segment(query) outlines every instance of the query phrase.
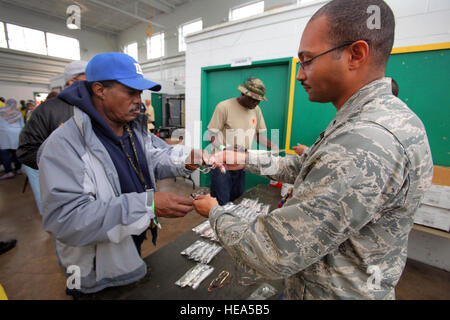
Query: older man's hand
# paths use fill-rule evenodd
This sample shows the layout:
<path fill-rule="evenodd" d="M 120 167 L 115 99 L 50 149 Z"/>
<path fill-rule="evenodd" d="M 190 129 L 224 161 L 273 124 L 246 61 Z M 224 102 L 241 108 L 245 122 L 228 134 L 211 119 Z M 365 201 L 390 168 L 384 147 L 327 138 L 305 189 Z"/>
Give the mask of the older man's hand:
<path fill-rule="evenodd" d="M 159 217 L 174 218 L 182 217 L 194 209 L 193 204 L 193 200 L 188 198 L 182 197 L 172 193 L 159 192 L 155 192 L 154 195 L 155 215 Z"/>
<path fill-rule="evenodd" d="M 201 215 L 207 218 L 209 217 L 209 213 L 212 207 L 219 205 L 218 204 L 217 199 L 213 197 L 212 198 L 210 194 L 206 195 L 197 195 L 193 202 L 194 207 L 197 212 Z"/>

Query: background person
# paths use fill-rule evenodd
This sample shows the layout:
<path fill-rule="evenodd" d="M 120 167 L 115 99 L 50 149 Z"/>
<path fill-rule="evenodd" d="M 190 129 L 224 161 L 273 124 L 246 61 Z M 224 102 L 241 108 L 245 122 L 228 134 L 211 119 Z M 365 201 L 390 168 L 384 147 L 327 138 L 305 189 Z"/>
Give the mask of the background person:
<path fill-rule="evenodd" d="M 245 149 L 250 149 L 256 133 L 256 140 L 268 149 L 272 149 L 272 143 L 265 137 L 266 127 L 263 115 L 259 106 L 260 101 L 267 101 L 265 96 L 266 90 L 264 83 L 260 79 L 253 77 L 249 77 L 238 89 L 241 93 L 240 97 L 228 99 L 219 103 L 216 107 L 213 115 L 208 126 L 208 136 L 215 150 L 220 150 L 224 148 Z M 210 172 L 211 183 L 210 187 L 212 196 L 216 197 L 219 203 L 223 205 L 228 202 L 233 201 L 243 194 L 245 185 L 245 170 L 240 170 L 223 173 L 218 169 L 215 169 Z"/>
<path fill-rule="evenodd" d="M 58 98 L 48 98 L 35 109 L 34 103 L 27 104 L 28 111 L 26 124 L 20 134 L 19 141 L 19 146 L 17 152 L 18 159 L 24 164 L 24 169 L 28 177 L 35 199 L 39 212 L 42 212 L 40 197 L 39 182 L 39 173 L 37 163 L 37 154 L 38 150 L 41 145 L 53 131 L 73 116 L 73 106 Z M 85 80 L 85 69 L 88 62 L 80 60 L 69 63 L 66 67 L 64 71 L 65 86 L 67 87 L 77 81 Z"/>
<path fill-rule="evenodd" d="M 5 106 L 6 107 L 0 108 L 0 154 L 4 168 L 4 175 L 0 176 L 0 180 L 13 179 L 16 173 L 20 173 L 21 166 L 22 166 L 16 155 L 16 150 L 18 147 L 19 139 L 19 135 L 24 125 L 24 121 L 20 112 L 17 108 L 17 101 L 14 99 L 7 99 Z M 14 165 L 13 169 L 11 165 L 11 161 Z"/>

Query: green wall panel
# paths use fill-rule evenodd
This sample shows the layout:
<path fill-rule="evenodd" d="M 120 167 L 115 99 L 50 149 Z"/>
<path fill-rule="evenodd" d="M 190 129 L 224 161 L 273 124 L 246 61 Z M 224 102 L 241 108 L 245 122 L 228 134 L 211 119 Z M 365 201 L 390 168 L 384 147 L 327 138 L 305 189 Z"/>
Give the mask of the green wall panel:
<path fill-rule="evenodd" d="M 392 54 L 389 60 L 386 72 L 386 76 L 394 78 L 399 85 L 399 97 L 415 112 L 425 125 L 435 165 L 450 166 L 450 132 L 449 128 L 450 118 L 450 50 L 437 50 L 432 51 Z M 325 104 L 309 102 L 306 93 L 298 81 L 296 81 L 294 99 L 292 123 L 290 139 L 290 148 L 298 143 L 311 145 L 335 116 L 336 110 L 331 103 Z"/>
<path fill-rule="evenodd" d="M 328 125 L 334 117 L 336 113 L 335 107 L 330 103 L 325 104 L 321 103 L 315 103 L 308 100 L 308 96 L 300 82 L 296 80 L 295 85 L 293 112 L 290 145 L 289 144 L 290 149 L 299 143 L 309 146 L 313 144 L 323 130 L 325 130 Z M 299 64 L 297 63 L 296 68 L 296 72 L 298 72 Z"/>
<path fill-rule="evenodd" d="M 155 122 L 154 124 L 156 129 L 162 126 L 162 94 L 156 93 L 151 93 L 151 103 L 154 109 L 155 117 Z"/>
<path fill-rule="evenodd" d="M 399 86 L 399 96 L 419 117 L 423 122 L 426 129 L 432 153 L 433 161 L 435 165 L 450 166 L 450 54 L 450 50 L 441 50 L 397 54 L 391 55 L 389 60 L 386 75 L 395 79 Z"/>

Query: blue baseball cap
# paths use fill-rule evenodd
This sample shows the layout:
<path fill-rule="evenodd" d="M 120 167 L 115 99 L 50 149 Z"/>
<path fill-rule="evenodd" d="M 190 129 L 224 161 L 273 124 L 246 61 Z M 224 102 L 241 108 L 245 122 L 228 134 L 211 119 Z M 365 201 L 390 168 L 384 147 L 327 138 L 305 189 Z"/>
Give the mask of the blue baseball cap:
<path fill-rule="evenodd" d="M 96 81 L 115 80 L 128 87 L 138 90 L 147 90 L 157 91 L 161 90 L 161 85 L 155 82 L 145 79 L 140 65 L 130 56 L 124 53 L 114 52 L 107 53 L 98 54 L 91 59 L 86 66 L 85 73 L 87 81 L 92 82 Z"/>

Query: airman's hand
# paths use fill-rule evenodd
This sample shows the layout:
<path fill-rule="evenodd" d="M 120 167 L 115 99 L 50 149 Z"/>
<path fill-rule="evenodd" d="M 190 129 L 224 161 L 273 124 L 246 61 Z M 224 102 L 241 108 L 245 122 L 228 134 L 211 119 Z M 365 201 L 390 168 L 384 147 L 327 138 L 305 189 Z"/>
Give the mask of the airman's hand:
<path fill-rule="evenodd" d="M 298 142 L 297 146 L 293 146 L 292 148 L 296 153 L 296 154 L 300 156 L 304 151 L 304 150 L 308 148 L 306 145 L 303 145 L 299 143 Z"/>
<path fill-rule="evenodd" d="M 210 194 L 206 195 L 197 195 L 193 202 L 194 207 L 197 212 L 204 217 L 208 218 L 209 217 L 209 213 L 212 207 L 218 205 L 217 199 L 213 197 L 212 198 Z"/>

